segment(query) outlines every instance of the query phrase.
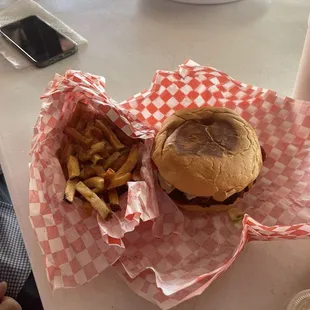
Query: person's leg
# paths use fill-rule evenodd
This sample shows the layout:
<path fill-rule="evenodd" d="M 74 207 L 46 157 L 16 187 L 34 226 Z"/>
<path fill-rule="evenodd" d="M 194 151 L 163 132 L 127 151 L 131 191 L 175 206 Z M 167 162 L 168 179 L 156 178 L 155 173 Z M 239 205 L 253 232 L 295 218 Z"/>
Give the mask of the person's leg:
<path fill-rule="evenodd" d="M 8 292 L 11 297 L 16 298 L 17 301 L 21 306 L 23 310 L 43 310 L 43 307 L 40 298 L 32 272 L 28 275 L 31 270 L 21 235 L 19 231 L 19 228 L 5 180 L 3 175 L 0 170 L 0 281 L 4 280 L 8 282 Z M 20 271 L 23 270 L 26 276 L 22 278 Z M 20 281 L 24 281 L 19 286 Z"/>
<path fill-rule="evenodd" d="M 43 310 L 43 308 L 34 277 L 32 273 L 31 273 L 19 294 L 16 300 L 21 306 L 23 310 Z"/>
<path fill-rule="evenodd" d="M 1 169 L 0 172 L 0 201 L 11 204 L 11 200 L 7 186 L 5 181 L 4 176 L 1 172 Z"/>

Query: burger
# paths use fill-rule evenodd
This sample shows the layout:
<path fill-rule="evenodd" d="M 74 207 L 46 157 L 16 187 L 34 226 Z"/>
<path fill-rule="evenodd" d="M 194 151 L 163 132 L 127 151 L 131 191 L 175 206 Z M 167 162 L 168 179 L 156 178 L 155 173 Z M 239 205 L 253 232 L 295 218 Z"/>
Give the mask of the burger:
<path fill-rule="evenodd" d="M 213 213 L 227 210 L 253 186 L 261 170 L 265 156 L 264 152 L 259 143 L 258 138 L 253 127 L 238 114 L 228 108 L 204 107 L 195 109 L 184 109 L 178 111 L 166 119 L 155 138 L 152 155 L 153 160 L 158 169 L 158 178 L 160 186 L 164 189 L 180 208 L 190 211 L 200 211 Z"/>

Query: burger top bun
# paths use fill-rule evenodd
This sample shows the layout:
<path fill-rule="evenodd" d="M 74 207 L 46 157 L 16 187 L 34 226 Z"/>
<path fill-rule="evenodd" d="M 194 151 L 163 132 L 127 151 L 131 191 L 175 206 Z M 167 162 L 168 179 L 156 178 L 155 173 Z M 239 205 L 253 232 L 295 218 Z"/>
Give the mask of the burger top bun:
<path fill-rule="evenodd" d="M 258 138 L 253 127 L 240 116 L 233 111 L 225 108 L 204 107 L 196 109 L 185 109 L 178 111 L 166 119 L 156 137 L 153 150 L 152 159 L 157 166 L 160 174 L 167 182 L 183 192 L 196 196 L 211 196 L 218 201 L 222 201 L 237 192 L 241 191 L 249 184 L 257 178 L 262 166 L 262 156 Z"/>

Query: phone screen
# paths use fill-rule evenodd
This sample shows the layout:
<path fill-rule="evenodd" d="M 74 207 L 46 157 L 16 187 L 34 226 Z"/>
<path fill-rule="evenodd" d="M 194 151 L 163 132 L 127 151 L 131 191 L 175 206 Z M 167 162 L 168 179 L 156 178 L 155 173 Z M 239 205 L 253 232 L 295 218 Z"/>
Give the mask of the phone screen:
<path fill-rule="evenodd" d="M 76 45 L 72 41 L 65 37 L 36 16 L 31 16 L 24 19 L 5 26 L 1 28 L 1 32 L 5 35 L 36 62 L 41 63 L 64 53 L 69 50 L 73 49 Z"/>

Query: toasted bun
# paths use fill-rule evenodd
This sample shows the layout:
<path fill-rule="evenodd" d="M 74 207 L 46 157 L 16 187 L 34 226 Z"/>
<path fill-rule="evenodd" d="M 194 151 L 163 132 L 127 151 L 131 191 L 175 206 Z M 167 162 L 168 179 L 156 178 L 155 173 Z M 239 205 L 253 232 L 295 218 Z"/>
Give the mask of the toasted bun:
<path fill-rule="evenodd" d="M 262 167 L 262 155 L 257 136 L 253 127 L 234 111 L 224 108 L 219 108 L 207 107 L 209 108 L 187 109 L 181 110 L 167 118 L 155 139 L 152 158 L 159 170 L 160 175 L 169 183 L 181 191 L 196 196 L 211 196 L 218 201 L 222 201 L 237 192 L 242 191 L 245 187 L 256 179 Z"/>

